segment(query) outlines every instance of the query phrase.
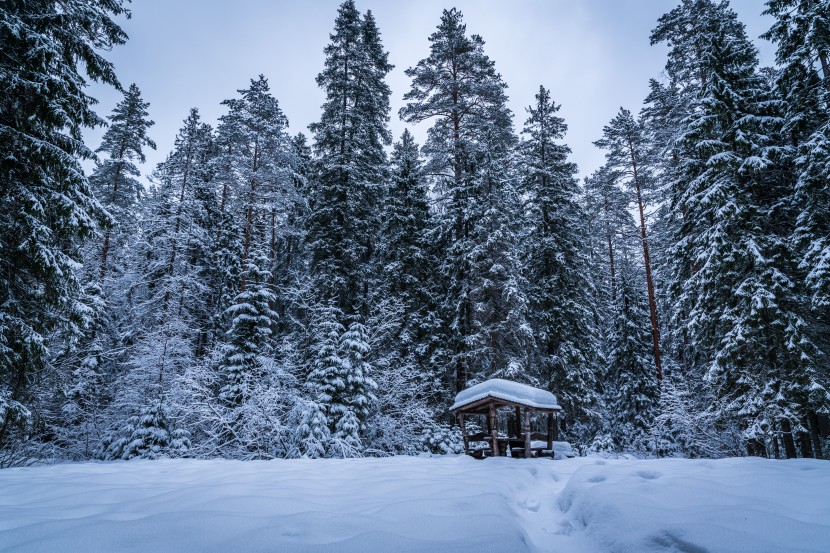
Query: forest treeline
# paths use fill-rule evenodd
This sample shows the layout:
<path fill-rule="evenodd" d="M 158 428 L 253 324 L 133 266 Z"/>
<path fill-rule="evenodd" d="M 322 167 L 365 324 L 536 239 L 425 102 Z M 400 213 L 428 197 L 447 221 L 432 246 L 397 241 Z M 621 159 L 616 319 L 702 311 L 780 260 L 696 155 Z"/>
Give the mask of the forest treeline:
<path fill-rule="evenodd" d="M 461 435 L 446 412 L 458 390 L 491 377 L 509 378 L 553 391 L 563 407 L 559 434 L 584 450 L 687 456 L 747 455 L 824 457 L 830 453 L 830 65 L 830 0 L 768 0 L 765 7 L 775 23 L 764 37 L 778 47 L 775 67 L 760 68 L 756 48 L 726 0 L 684 0 L 657 21 L 650 40 L 668 47 L 666 66 L 639 110 L 622 109 L 596 136 L 607 163 L 581 182 L 565 141 L 567 127 L 549 90 L 541 85 L 523 115 L 510 113 L 505 84 L 481 37 L 468 31 L 458 9 L 445 10 L 429 41 L 429 55 L 405 71 L 411 82 L 399 118 L 429 127 L 424 145 L 390 132 L 390 65 L 375 18 L 348 0 L 340 4 L 317 83 L 327 97 L 308 135 L 289 132 L 289 123 L 263 75 L 223 102 L 226 111 L 212 127 L 193 108 L 184 118 L 173 149 L 143 185 L 139 166 L 154 145 L 151 107 L 135 84 L 124 88 L 102 53 L 128 39 L 115 20 L 129 14 L 122 0 L 7 0 L 0 10 L 0 467 L 45 460 L 121 459 L 187 456 L 250 459 L 457 452 Z M 105 121 L 84 89 L 89 79 L 121 89 L 124 97 Z M 108 126 L 95 151 L 81 140 L 83 127 Z M 83 160 L 96 160 L 89 176 L 82 169 Z"/>

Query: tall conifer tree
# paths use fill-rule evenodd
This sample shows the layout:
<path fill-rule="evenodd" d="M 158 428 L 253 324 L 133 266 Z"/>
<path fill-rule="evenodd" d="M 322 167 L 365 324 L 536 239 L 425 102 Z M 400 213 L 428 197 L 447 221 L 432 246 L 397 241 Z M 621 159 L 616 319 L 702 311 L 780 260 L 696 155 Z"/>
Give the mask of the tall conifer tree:
<path fill-rule="evenodd" d="M 560 401 L 567 406 L 571 420 L 587 420 L 594 417 L 599 395 L 596 371 L 599 349 L 593 306 L 594 291 L 589 270 L 586 244 L 581 232 L 585 218 L 579 203 L 579 189 L 575 176 L 577 167 L 567 159 L 571 150 L 560 142 L 568 129 L 563 119 L 555 114 L 560 109 L 553 101 L 548 90 L 540 86 L 533 105 L 526 109 L 529 116 L 521 133 L 526 137 L 519 147 L 519 161 L 522 168 L 522 191 L 525 197 L 526 244 L 524 265 L 529 285 L 530 309 L 538 351 L 534 368 L 544 384 L 556 390 Z"/>
<path fill-rule="evenodd" d="M 46 335 L 56 328 L 85 324 L 87 310 L 78 306 L 77 240 L 90 236 L 104 212 L 92 192 L 78 160 L 93 158 L 92 152 L 82 143 L 81 128 L 102 125 L 103 121 L 92 109 L 94 100 L 86 94 L 84 74 L 92 80 L 119 87 L 113 67 L 99 52 L 125 42 L 127 36 L 112 18 L 127 12 L 120 0 L 102 3 L 85 0 L 69 0 L 63 3 L 14 0 L 0 5 L 0 42 L 3 52 L 0 67 L 0 198 L 0 306 L 0 448 L 6 449 L 14 432 L 31 420 L 32 386 L 43 369 L 47 354 Z"/>
<path fill-rule="evenodd" d="M 533 346 L 526 319 L 527 301 L 517 253 L 518 214 L 519 198 L 510 157 L 516 142 L 505 92 L 506 86 L 483 50 L 484 40 L 478 35 L 467 36 L 461 12 L 453 9 L 444 11 L 437 29 L 430 37 L 430 55 L 406 72 L 413 79 L 411 89 L 404 97 L 410 102 L 399 112 L 403 120 L 415 123 L 433 119 L 425 150 L 428 157 L 427 171 L 440 176 L 433 185 L 440 204 L 435 240 L 446 253 L 440 272 L 448 284 L 441 307 L 447 331 L 446 362 L 450 387 L 454 393 L 466 387 L 468 380 L 503 374 L 527 379 L 528 354 Z"/>
<path fill-rule="evenodd" d="M 378 30 L 371 12 L 362 17 L 352 0 L 348 0 L 339 7 L 330 43 L 325 50 L 325 66 L 316 81 L 326 94 L 320 121 L 311 125 L 317 162 L 309 193 L 310 214 L 306 225 L 312 285 L 319 300 L 335 297 L 338 306 L 345 315 L 366 314 L 370 264 L 375 252 L 381 198 L 387 174 L 385 146 L 392 141 L 388 127 L 390 90 L 384 79 L 392 67 L 383 48 Z"/>
<path fill-rule="evenodd" d="M 826 406 L 828 395 L 817 373 L 817 353 L 805 331 L 805 323 L 799 314 L 788 243 L 789 225 L 772 222 L 792 220 L 787 211 L 787 185 L 777 178 L 780 160 L 775 136 L 778 113 L 773 109 L 766 80 L 757 72 L 757 53 L 729 5 L 705 0 L 686 0 L 672 13 L 676 19 L 695 19 L 706 31 L 692 66 L 684 69 L 699 82 L 681 132 L 680 152 L 683 182 L 673 186 L 672 206 L 684 215 L 676 231 L 673 261 L 680 275 L 689 267 L 689 278 L 673 284 L 678 295 L 674 310 L 685 315 L 684 325 L 698 348 L 707 351 L 706 378 L 716 396 L 716 415 L 739 423 L 750 453 L 762 454 L 782 436 L 787 454 L 794 454 L 791 433 L 803 430 L 800 423 L 808 410 Z M 682 46 L 682 36 L 675 40 L 670 27 L 658 36 L 673 43 L 672 51 Z"/>

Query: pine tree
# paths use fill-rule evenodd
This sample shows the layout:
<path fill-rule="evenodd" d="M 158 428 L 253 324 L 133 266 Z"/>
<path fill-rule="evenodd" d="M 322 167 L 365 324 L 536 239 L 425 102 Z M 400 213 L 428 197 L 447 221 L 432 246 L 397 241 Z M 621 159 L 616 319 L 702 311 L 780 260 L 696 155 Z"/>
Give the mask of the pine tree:
<path fill-rule="evenodd" d="M 453 9 L 444 11 L 438 28 L 430 37 L 430 55 L 405 73 L 413 79 L 411 89 L 404 98 L 410 102 L 399 112 L 403 120 L 414 123 L 434 119 L 424 151 L 429 157 L 427 171 L 442 176 L 434 184 L 434 193 L 438 196 L 440 214 L 433 240 L 446 252 L 440 273 L 448 286 L 441 303 L 442 317 L 447 332 L 445 365 L 448 369 L 447 380 L 452 391 L 462 390 L 470 379 L 491 377 L 497 374 L 524 377 L 532 339 L 526 319 L 527 303 L 518 255 L 519 199 L 510 156 L 516 142 L 503 81 L 495 70 L 494 63 L 483 52 L 484 40 L 478 35 L 467 36 L 461 12 Z"/>
<path fill-rule="evenodd" d="M 525 197 L 525 270 L 529 283 L 530 311 L 538 344 L 537 371 L 543 384 L 557 391 L 559 402 L 567 408 L 570 422 L 591 420 L 598 402 L 598 383 L 595 375 L 599 346 L 593 309 L 593 289 L 582 231 L 584 216 L 579 201 L 579 188 L 575 178 L 576 166 L 567 160 L 571 149 L 558 143 L 568 130 L 564 120 L 556 115 L 559 108 L 552 100 L 549 91 L 540 86 L 533 105 L 526 109 L 529 116 L 522 132 L 526 137 L 519 147 L 519 163 L 522 168 L 522 190 Z"/>
<path fill-rule="evenodd" d="M 104 279 L 112 262 L 111 257 L 121 257 L 125 239 L 134 233 L 137 207 L 144 188 L 137 179 L 140 173 L 134 162 L 143 163 L 146 159 L 143 150 L 146 146 L 155 150 L 155 144 L 147 135 L 147 130 L 155 123 L 147 118 L 149 103 L 142 100 L 138 86 L 132 83 L 124 95 L 124 99 L 117 105 L 109 118 L 110 125 L 103 137 L 101 145 L 96 151 L 107 154 L 107 158 L 98 164 L 89 180 L 96 197 L 114 218 L 114 222 L 107 225 L 103 232 L 103 240 L 98 253 L 100 278 Z"/>
<path fill-rule="evenodd" d="M 224 101 L 230 112 L 222 117 L 219 131 L 221 148 L 228 148 L 216 162 L 224 168 L 225 189 L 222 195 L 222 207 L 232 212 L 237 220 L 242 220 L 243 242 L 241 263 L 244 267 L 254 248 L 254 240 L 265 239 L 265 231 L 268 227 L 261 219 L 269 216 L 269 212 L 282 214 L 285 210 L 284 198 L 290 197 L 294 183 L 294 150 L 286 130 L 288 122 L 276 99 L 271 95 L 267 79 L 261 75 L 256 79 L 252 79 L 250 87 L 239 91 L 241 97 Z M 242 271 L 239 289 L 244 290 L 246 285 L 246 273 Z"/>
<path fill-rule="evenodd" d="M 629 211 L 629 196 L 617 186 L 618 179 L 608 166 L 604 166 L 585 181 L 586 210 L 592 214 L 590 235 L 594 237 L 596 256 L 601 262 L 594 262 L 597 282 L 603 283 L 598 290 L 598 308 L 605 316 L 602 321 L 603 348 L 606 364 L 601 377 L 604 384 L 604 437 L 609 438 L 615 449 L 644 451 L 651 448 L 659 391 L 657 383 L 653 376 L 653 356 L 649 317 L 646 305 L 647 296 L 641 266 L 636 263 L 630 254 L 640 248 L 639 232 Z"/>
<path fill-rule="evenodd" d="M 93 158 L 92 152 L 82 143 L 81 128 L 104 124 L 91 108 L 94 100 L 85 93 L 86 82 L 82 72 L 92 80 L 119 87 L 112 65 L 98 53 L 125 42 L 127 36 L 111 18 L 126 13 L 121 1 L 116 0 L 102 4 L 85 0 L 71 0 L 61 3 L 13 0 L 0 6 L 0 42 L 3 52 L 0 62 L 0 182 L 0 244 L 0 266 L 4 267 L 0 281 L 0 410 L 0 448 L 6 449 L 27 421 L 36 400 L 32 390 L 37 374 L 43 370 L 48 352 L 44 337 L 56 328 L 79 328 L 88 322 L 77 318 L 87 311 L 78 307 L 77 240 L 91 236 L 98 221 L 104 220 L 106 214 L 95 198 L 78 160 Z"/>
<path fill-rule="evenodd" d="M 314 136 L 314 149 L 318 157 L 309 195 L 310 214 L 306 225 L 312 285 L 319 301 L 334 296 L 340 309 L 345 313 L 367 312 L 368 272 L 375 249 L 381 198 L 387 173 L 384 146 L 392 142 L 388 127 L 390 90 L 384 79 L 392 67 L 382 46 L 378 29 L 370 12 L 362 18 L 352 0 L 348 0 L 339 7 L 330 43 L 325 50 L 326 59 L 324 68 L 317 78 L 317 84 L 327 93 L 320 121 L 309 126 Z"/>
<path fill-rule="evenodd" d="M 620 112 L 603 130 L 603 138 L 595 142 L 596 146 L 606 150 L 607 165 L 631 192 L 639 213 L 639 222 L 652 330 L 653 352 L 656 381 L 662 380 L 662 370 L 660 340 L 660 330 L 657 313 L 656 295 L 652 273 L 652 266 L 645 216 L 645 207 L 644 191 L 650 180 L 649 168 L 645 157 L 648 151 L 645 134 L 641 123 L 635 120 L 629 111 L 621 108 Z"/>

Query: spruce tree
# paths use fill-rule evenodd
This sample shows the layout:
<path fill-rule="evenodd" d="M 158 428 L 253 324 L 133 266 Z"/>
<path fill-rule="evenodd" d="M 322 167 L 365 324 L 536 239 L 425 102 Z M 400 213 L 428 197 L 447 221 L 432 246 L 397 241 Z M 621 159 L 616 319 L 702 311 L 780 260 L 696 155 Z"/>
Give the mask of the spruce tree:
<path fill-rule="evenodd" d="M 428 183 L 424 174 L 418 146 L 409 131 L 405 130 L 393 150 L 391 157 L 391 181 L 383 209 L 381 239 L 379 243 L 378 259 L 380 284 L 376 304 L 380 304 L 388 315 L 400 314 L 393 319 L 396 327 L 389 341 L 392 359 L 388 363 L 388 371 L 377 375 L 383 386 L 390 385 L 403 394 L 382 396 L 389 409 L 399 412 L 403 403 L 409 404 L 417 398 L 428 398 L 434 403 L 439 402 L 441 369 L 435 365 L 435 354 L 441 347 L 436 316 L 441 283 L 437 248 L 430 241 L 433 220 L 430 210 Z"/>
<path fill-rule="evenodd" d="M 344 315 L 332 302 L 316 307 L 313 322 L 314 337 L 312 347 L 314 354 L 313 366 L 308 374 L 306 387 L 311 396 L 304 418 L 305 424 L 301 436 L 307 450 L 306 454 L 317 455 L 322 448 L 337 456 L 361 456 L 363 451 L 364 422 L 375 399 L 374 390 L 378 387 L 371 375 L 372 370 L 367 360 L 369 346 L 365 326 L 353 321 L 346 330 L 339 321 Z M 330 440 L 326 444 L 323 440 L 330 436 Z M 328 428 L 321 428 L 324 422 Z"/>
<path fill-rule="evenodd" d="M 33 386 L 47 359 L 46 335 L 58 328 L 73 330 L 87 324 L 77 300 L 80 287 L 76 276 L 78 240 L 91 236 L 98 221 L 105 220 L 105 212 L 95 198 L 79 161 L 94 157 L 82 141 L 81 128 L 103 125 L 103 121 L 92 109 L 94 100 L 85 93 L 86 78 L 119 87 L 112 65 L 99 52 L 125 42 L 126 36 L 112 18 L 127 12 L 120 0 L 102 4 L 85 0 L 70 0 L 62 3 L 13 0 L 0 5 L 0 42 L 3 52 L 0 67 L 0 189 L 0 266 L 4 267 L 0 283 L 0 448 L 6 449 L 30 419 L 36 401 Z"/>
<path fill-rule="evenodd" d="M 768 0 L 766 13 L 775 18 L 775 23 L 764 37 L 775 42 L 777 46 L 776 60 L 780 68 L 777 76 L 776 91 L 784 101 L 782 144 L 793 167 L 787 167 L 784 179 L 792 173 L 796 175 L 791 200 L 796 223 L 792 239 L 799 271 L 798 280 L 803 279 L 811 299 L 811 310 L 803 309 L 805 318 L 810 322 L 809 331 L 826 355 L 830 353 L 830 329 L 821 322 L 830 319 L 830 206 L 830 186 L 828 182 L 828 163 L 830 159 L 830 119 L 827 115 L 827 107 L 830 100 L 830 63 L 827 58 L 830 41 L 830 8 L 826 2 L 810 0 Z M 819 412 L 810 411 L 804 424 L 809 427 L 814 451 L 820 455 L 822 451 L 819 429 Z M 825 369 L 823 378 L 830 381 L 830 373 Z"/>
<path fill-rule="evenodd" d="M 782 437 L 786 450 L 793 453 L 792 432 L 802 431 L 800 422 L 810 409 L 820 409 L 827 404 L 827 392 L 817 372 L 817 354 L 805 331 L 805 323 L 800 316 L 788 244 L 788 225 L 774 223 L 787 220 L 787 185 L 778 178 L 780 159 L 775 137 L 777 116 L 765 79 L 757 72 L 757 54 L 734 13 L 723 3 L 685 1 L 677 11 L 687 18 L 693 13 L 707 31 L 700 43 L 701 50 L 688 71 L 700 83 L 680 133 L 681 182 L 673 185 L 672 207 L 684 215 L 677 228 L 672 258 L 675 275 L 690 275 L 673 283 L 676 295 L 674 311 L 683 315 L 683 325 L 697 347 L 706 352 L 705 375 L 716 399 L 712 409 L 723 420 L 737 422 L 743 433 L 749 454 L 763 454 Z M 677 42 L 669 32 L 661 37 L 672 42 L 674 50 Z"/>
<path fill-rule="evenodd" d="M 232 305 L 226 310 L 229 326 L 224 344 L 219 369 L 223 377 L 219 397 L 230 407 L 238 407 L 251 397 L 252 390 L 258 379 L 262 379 L 266 356 L 270 355 L 271 335 L 276 315 L 271 309 L 274 297 L 270 287 L 270 273 L 262 267 L 267 265 L 267 258 L 260 254 L 254 259 L 248 260 L 244 268 L 247 284 L 235 297 Z"/>
<path fill-rule="evenodd" d="M 405 317 L 417 319 L 407 326 L 418 332 L 419 321 L 428 305 L 429 292 L 425 284 L 433 275 L 427 234 L 431 221 L 427 184 L 422 173 L 422 166 L 418 147 L 409 131 L 405 129 L 399 142 L 395 143 L 391 158 L 392 178 L 384 206 L 380 251 L 382 278 L 386 290 L 401 301 L 405 308 Z"/>
<path fill-rule="evenodd" d="M 368 276 L 376 245 L 381 198 L 387 174 L 385 146 L 392 141 L 388 128 L 390 90 L 384 79 L 393 66 L 388 63 L 372 13 L 361 16 L 352 0 L 348 0 L 339 7 L 330 43 L 325 50 L 325 65 L 316 82 L 327 94 L 320 121 L 309 126 L 314 136 L 314 150 L 317 155 L 316 168 L 309 191 L 310 212 L 306 225 L 306 240 L 310 257 L 311 285 L 319 302 L 332 296 L 337 298 L 337 305 L 347 315 L 367 312 Z"/>
<path fill-rule="evenodd" d="M 651 438 L 654 432 L 655 418 L 658 412 L 659 389 L 657 381 L 653 377 L 653 352 L 648 323 L 647 296 L 641 285 L 642 281 L 624 245 L 618 257 L 617 292 L 613 307 L 611 331 L 607 339 L 609 343 L 606 408 L 610 411 L 609 430 L 617 447 L 623 450 L 652 451 Z"/>
<path fill-rule="evenodd" d="M 522 168 L 522 190 L 525 200 L 524 270 L 529 283 L 530 310 L 538 351 L 534 365 L 542 382 L 556 391 L 559 402 L 567 408 L 570 421 L 591 419 L 598 400 L 598 383 L 595 376 L 599 346 L 595 323 L 593 300 L 594 293 L 582 230 L 584 217 L 579 201 L 579 189 L 575 176 L 577 166 L 568 160 L 570 148 L 560 143 L 568 129 L 563 119 L 555 114 L 560 109 L 553 101 L 548 90 L 541 86 L 533 104 L 526 109 L 529 116 L 521 133 L 526 137 L 519 147 L 519 163 Z"/>

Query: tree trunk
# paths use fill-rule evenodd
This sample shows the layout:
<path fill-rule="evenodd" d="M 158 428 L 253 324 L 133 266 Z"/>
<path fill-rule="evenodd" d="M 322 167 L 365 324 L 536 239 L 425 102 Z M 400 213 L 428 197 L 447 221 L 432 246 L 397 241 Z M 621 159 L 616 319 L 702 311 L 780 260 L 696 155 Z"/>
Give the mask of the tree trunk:
<path fill-rule="evenodd" d="M 493 454 L 493 456 L 500 456 L 498 438 L 498 424 L 496 412 L 495 407 L 491 405 L 489 409 L 489 423 L 491 435 Z"/>
<path fill-rule="evenodd" d="M 781 419 L 782 436 L 785 452 L 786 459 L 796 458 L 797 454 L 794 440 L 792 434 L 792 427 L 790 421 L 787 419 Z"/>
<path fill-rule="evenodd" d="M 104 240 L 102 245 L 100 274 L 100 279 L 103 283 L 106 274 L 107 268 L 108 255 L 110 247 L 110 242 L 111 228 L 108 226 L 105 231 Z M 121 165 L 119 162 L 113 180 L 112 205 L 114 205 L 117 200 L 117 193 L 121 170 Z M 118 159 L 122 162 L 126 149 L 122 146 Z"/>
<path fill-rule="evenodd" d="M 660 334 L 657 316 L 655 293 L 652 276 L 650 258 L 644 215 L 644 207 L 642 197 L 641 187 L 633 144 L 629 141 L 629 149 L 631 158 L 633 174 L 639 212 L 641 235 L 643 250 L 651 323 L 652 328 L 653 348 L 658 385 L 662 384 L 662 367 L 660 349 L 659 343 L 660 339 Z"/>
<path fill-rule="evenodd" d="M 813 458 L 814 456 L 810 434 L 809 432 L 803 432 L 799 434 L 799 442 L 803 458 Z M 804 421 L 805 423 L 808 421 Z"/>
<path fill-rule="evenodd" d="M 520 438 L 522 434 L 521 425 L 521 409 L 517 406 L 515 409 L 515 418 L 516 416 L 515 424 L 516 438 Z"/>
<path fill-rule="evenodd" d="M 24 361 L 18 364 L 14 388 L 10 397 L 11 402 L 19 401 L 23 393 L 26 382 L 26 359 Z M 10 408 L 5 414 L 2 425 L 0 428 L 0 452 L 4 448 L 6 439 L 10 430 L 12 413 Z"/>
<path fill-rule="evenodd" d="M 824 458 L 821 441 L 819 427 L 819 418 L 816 412 L 812 411 L 808 415 L 809 426 L 815 458 L 820 459 Z"/>
<path fill-rule="evenodd" d="M 610 232 L 607 236 L 608 249 L 610 266 L 610 292 L 612 303 L 616 303 L 616 277 L 615 264 L 612 241 Z"/>
<path fill-rule="evenodd" d="M 555 429 L 556 427 L 554 423 L 554 416 L 552 413 L 548 413 L 547 420 L 547 449 L 551 451 L 551 457 L 553 457 L 553 445 Z"/>

